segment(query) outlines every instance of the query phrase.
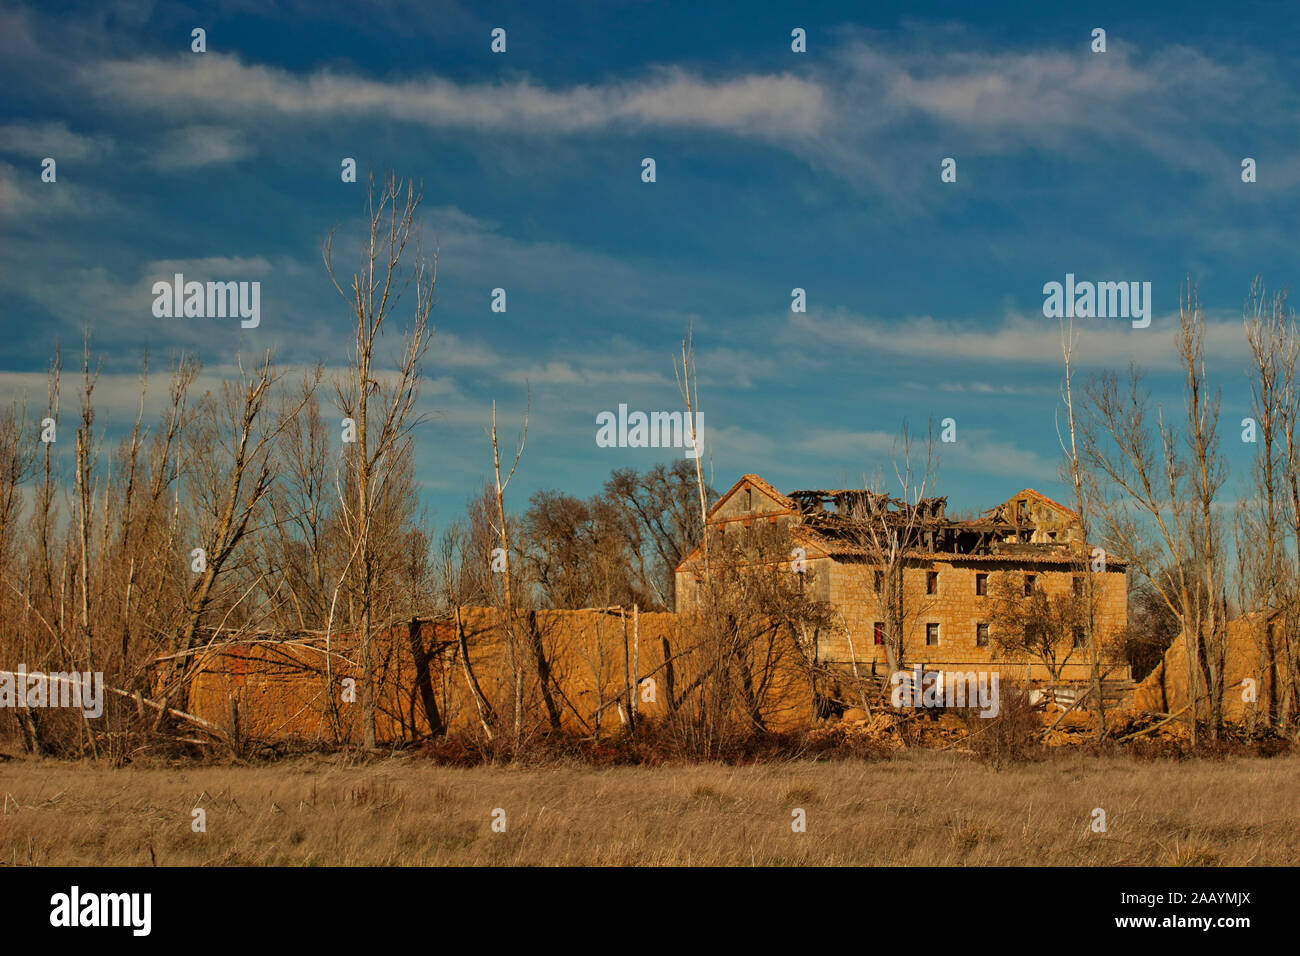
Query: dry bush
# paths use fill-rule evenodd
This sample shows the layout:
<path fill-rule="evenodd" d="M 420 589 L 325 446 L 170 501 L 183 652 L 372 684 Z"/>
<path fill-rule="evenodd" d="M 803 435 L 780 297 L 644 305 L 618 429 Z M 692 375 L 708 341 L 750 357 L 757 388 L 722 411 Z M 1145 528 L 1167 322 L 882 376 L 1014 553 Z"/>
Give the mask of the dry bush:
<path fill-rule="evenodd" d="M 547 734 L 530 741 L 527 748 L 515 753 L 505 741 L 488 742 L 470 733 L 456 733 L 427 741 L 412 752 L 437 766 L 468 767 L 511 763 L 533 767 L 561 766 L 599 768 L 625 766 L 652 767 L 693 764 L 718 764 L 736 766 L 782 762 L 792 760 L 888 759 L 894 752 L 889 742 L 837 726 L 785 733 L 757 733 L 729 737 L 723 746 L 715 748 L 711 759 L 701 759 L 689 741 L 683 741 L 672 721 L 643 719 L 634 735 L 625 730 L 599 740 L 567 734 Z"/>
<path fill-rule="evenodd" d="M 1042 757 L 1040 738 L 1042 727 L 1039 708 L 1030 702 L 1028 686 L 1007 682 L 1001 685 L 998 715 L 984 718 L 978 708 L 960 708 L 958 713 L 969 734 L 963 742 L 980 758 L 998 770 L 1006 764 L 1030 761 Z"/>

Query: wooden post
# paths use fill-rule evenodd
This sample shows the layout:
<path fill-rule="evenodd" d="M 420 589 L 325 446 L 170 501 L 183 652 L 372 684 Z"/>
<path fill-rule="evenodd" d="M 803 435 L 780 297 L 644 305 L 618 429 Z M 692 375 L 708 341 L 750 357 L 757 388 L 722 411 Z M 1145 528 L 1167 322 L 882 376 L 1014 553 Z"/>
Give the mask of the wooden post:
<path fill-rule="evenodd" d="M 624 692 L 625 704 L 627 704 L 625 721 L 631 726 L 633 712 L 631 679 L 630 670 L 629 645 L 626 614 L 624 609 L 620 607 L 620 616 L 622 624 L 622 634 L 623 638 L 625 687 Z"/>
<path fill-rule="evenodd" d="M 632 691 L 629 701 L 630 729 L 634 732 L 636 728 L 637 708 L 637 698 L 639 694 L 639 607 L 634 602 L 633 625 L 633 653 L 632 676 Z"/>
<path fill-rule="evenodd" d="M 232 694 L 228 699 L 228 705 L 231 740 L 231 749 L 236 756 L 239 756 L 241 747 L 240 740 L 240 731 L 237 699 Z"/>

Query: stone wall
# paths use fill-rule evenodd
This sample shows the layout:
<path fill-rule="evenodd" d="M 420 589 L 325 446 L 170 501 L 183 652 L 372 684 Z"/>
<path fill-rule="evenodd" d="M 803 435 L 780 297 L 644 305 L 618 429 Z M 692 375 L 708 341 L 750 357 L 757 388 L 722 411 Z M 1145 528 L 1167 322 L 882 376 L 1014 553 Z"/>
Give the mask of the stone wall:
<path fill-rule="evenodd" d="M 988 669 L 995 663 L 1009 669 L 1008 678 L 1042 681 L 1050 677 L 1047 667 L 1036 659 L 1009 659 L 996 653 L 991 626 L 988 646 L 977 645 L 977 625 L 989 622 L 991 595 L 996 576 L 1009 574 L 1020 583 L 1026 574 L 1036 574 L 1037 584 L 1051 595 L 1069 594 L 1082 571 L 1072 563 L 1027 557 L 1001 560 L 974 555 L 942 557 L 904 569 L 904 660 L 910 664 L 930 664 L 936 667 L 967 665 Z M 808 586 L 814 598 L 829 603 L 835 612 L 833 628 L 818 633 L 818 661 L 851 668 L 855 662 L 868 673 L 883 673 L 887 662 L 884 648 L 875 644 L 875 623 L 884 620 L 874 582 L 875 568 L 863 560 L 807 557 Z M 1115 565 L 1093 576 L 1099 632 L 1103 642 L 1121 631 L 1127 624 L 1127 588 L 1124 567 Z M 1089 680 L 1091 668 L 1085 650 L 1071 651 L 1060 673 L 1063 681 Z M 678 608 L 694 608 L 699 593 L 694 571 L 678 571 Z M 1109 679 L 1129 680 L 1128 664 L 1110 664 Z M 927 645 L 927 624 L 938 624 L 938 645 Z M 936 594 L 927 594 L 927 573 L 937 572 Z M 985 596 L 977 593 L 976 576 L 988 575 Z"/>
<path fill-rule="evenodd" d="M 1036 575 L 1036 583 L 1050 595 L 1069 595 L 1080 572 L 1070 564 L 996 561 L 974 556 L 955 556 L 947 560 L 941 557 L 922 565 L 904 569 L 904 658 L 906 662 L 932 665 L 941 670 L 946 665 L 992 670 L 992 665 L 1019 665 L 1010 670 L 1035 681 L 1049 678 L 1046 666 L 1035 660 L 1009 660 L 996 653 L 991 625 L 988 646 L 977 645 L 977 625 L 990 622 L 992 591 L 997 575 L 1009 575 L 1019 584 L 1027 573 Z M 885 649 L 874 642 L 875 623 L 884 620 L 874 582 L 875 569 L 864 562 L 836 563 L 829 565 L 829 600 L 843 616 L 843 625 L 820 641 L 820 660 L 851 665 L 853 661 L 873 672 L 882 672 L 886 664 Z M 1110 570 L 1094 575 L 1100 632 L 1104 639 L 1123 628 L 1127 620 L 1127 597 L 1124 571 Z M 1072 681 L 1089 679 L 1090 669 L 1085 650 L 1077 650 L 1066 660 L 1061 678 Z M 938 624 L 938 644 L 927 644 L 927 628 L 931 624 Z M 1109 675 L 1117 679 L 1128 679 L 1128 665 L 1121 665 Z M 987 574 L 985 595 L 977 594 L 976 577 Z M 927 576 L 936 572 L 935 593 L 927 593 Z"/>

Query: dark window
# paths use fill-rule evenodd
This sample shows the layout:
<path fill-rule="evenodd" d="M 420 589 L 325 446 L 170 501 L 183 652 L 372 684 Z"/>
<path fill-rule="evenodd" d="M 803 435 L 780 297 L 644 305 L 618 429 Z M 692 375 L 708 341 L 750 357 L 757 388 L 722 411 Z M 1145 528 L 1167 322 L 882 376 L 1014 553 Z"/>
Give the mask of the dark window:
<path fill-rule="evenodd" d="M 878 570 L 874 572 L 873 580 L 874 582 L 874 590 L 878 593 L 883 592 L 883 572 Z"/>
<path fill-rule="evenodd" d="M 1024 580 L 1024 595 L 1028 596 L 1032 595 L 1036 580 L 1036 575 L 1032 574 L 1026 574 Z"/>
<path fill-rule="evenodd" d="M 1085 630 L 1082 626 L 1073 628 L 1074 648 L 1082 648 L 1086 647 L 1086 637 Z"/>
<path fill-rule="evenodd" d="M 1083 593 L 1083 579 L 1076 575 L 1072 580 L 1073 594 L 1080 597 Z"/>
<path fill-rule="evenodd" d="M 884 645 L 885 626 L 883 622 L 874 622 L 874 641 L 875 645 Z"/>
<path fill-rule="evenodd" d="M 985 573 L 977 573 L 975 578 L 976 594 L 981 596 L 987 594 L 987 581 L 988 575 Z"/>
<path fill-rule="evenodd" d="M 752 510 L 752 489 L 746 487 L 746 510 L 748 511 Z"/>
<path fill-rule="evenodd" d="M 926 587 L 926 594 L 937 594 L 938 572 L 932 571 L 927 572 Z"/>
<path fill-rule="evenodd" d="M 989 643 L 989 624 L 985 623 L 978 623 L 976 631 L 976 645 L 979 647 L 986 647 Z"/>
<path fill-rule="evenodd" d="M 930 623 L 926 625 L 926 642 L 927 646 L 935 646 L 939 644 L 939 623 Z"/>
<path fill-rule="evenodd" d="M 1022 499 L 1016 502 L 1016 512 L 1017 524 L 1021 524 L 1024 523 L 1027 517 L 1027 500 Z"/>

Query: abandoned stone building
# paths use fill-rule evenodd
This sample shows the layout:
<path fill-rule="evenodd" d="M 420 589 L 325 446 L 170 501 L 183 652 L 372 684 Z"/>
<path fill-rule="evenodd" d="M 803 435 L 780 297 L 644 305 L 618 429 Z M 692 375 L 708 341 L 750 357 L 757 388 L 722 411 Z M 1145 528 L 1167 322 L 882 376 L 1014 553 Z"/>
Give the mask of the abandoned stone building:
<path fill-rule="evenodd" d="M 948 516 L 944 498 L 923 499 L 913 505 L 863 490 L 806 490 L 783 494 L 755 474 L 743 476 L 708 512 L 709 537 L 745 546 L 711 550 L 710 571 L 737 554 L 746 567 L 771 567 L 793 549 L 807 565 L 797 584 L 832 610 L 812 628 L 813 656 L 786 638 L 758 641 L 747 665 L 752 697 L 742 702 L 743 718 L 774 731 L 797 731 L 853 705 L 853 673 L 882 690 L 891 682 L 887 651 L 901 632 L 904 669 L 920 665 L 927 672 L 998 673 L 1003 683 L 1027 683 L 1068 697 L 1091 678 L 1088 652 L 1063 635 L 1057 680 L 1033 654 L 999 652 L 992 611 L 999 588 L 1069 596 L 1086 575 L 1088 554 L 1073 511 L 1029 489 L 968 521 Z M 699 548 L 675 569 L 676 612 L 645 612 L 623 606 L 528 612 L 526 626 L 546 651 L 549 682 L 530 719 L 538 726 L 589 736 L 674 713 L 716 668 L 707 645 L 701 650 L 698 589 L 707 571 Z M 240 748 L 250 741 L 357 741 L 361 739 L 360 708 L 338 706 L 338 681 L 362 679 L 356 634 L 319 635 L 305 632 L 229 642 L 205 655 L 187 690 L 187 711 Z M 444 618 L 400 621 L 371 635 L 376 664 L 377 735 L 383 741 L 414 741 L 440 728 L 473 732 L 483 724 L 485 703 L 510 701 L 514 686 L 510 640 L 499 608 L 463 606 Z M 1091 575 L 1099 635 L 1115 634 L 1126 623 L 1125 565 L 1110 558 L 1103 572 Z M 861 534 L 863 525 L 900 535 L 899 557 L 890 566 L 900 609 L 887 635 L 879 582 L 880 555 Z M 1158 707 L 1174 700 L 1183 667 L 1176 660 L 1160 671 Z M 1107 698 L 1125 700 L 1132 695 L 1129 668 L 1119 662 L 1110 669 Z M 336 659 L 333 672 L 321 662 Z"/>
<path fill-rule="evenodd" d="M 813 596 L 830 604 L 835 625 L 817 634 L 818 663 L 876 674 L 887 673 L 881 543 L 886 535 L 903 534 L 902 556 L 892 564 L 901 576 L 898 625 L 905 665 L 940 671 L 999 671 L 1003 679 L 1041 684 L 1052 677 L 1047 665 L 1031 655 L 999 656 L 991 632 L 991 592 L 998 575 L 1008 575 L 1026 595 L 1039 587 L 1048 595 L 1080 594 L 1090 552 L 1081 538 L 1077 515 L 1070 509 L 1029 488 L 969 521 L 946 517 L 946 498 L 925 498 L 914 505 L 864 490 L 804 490 L 783 494 L 758 475 L 747 474 L 722 496 L 708 512 L 709 533 L 720 536 L 762 523 L 786 528 L 791 546 L 802 551 Z M 1112 556 L 1093 578 L 1096 630 L 1103 643 L 1127 625 L 1126 564 Z M 675 569 L 678 612 L 697 606 L 697 590 L 705 571 L 699 547 Z M 1060 682 L 1088 681 L 1091 667 L 1080 628 L 1057 655 Z M 1109 679 L 1117 696 L 1131 687 L 1128 665 L 1118 660 L 1107 664 Z"/>

